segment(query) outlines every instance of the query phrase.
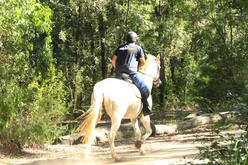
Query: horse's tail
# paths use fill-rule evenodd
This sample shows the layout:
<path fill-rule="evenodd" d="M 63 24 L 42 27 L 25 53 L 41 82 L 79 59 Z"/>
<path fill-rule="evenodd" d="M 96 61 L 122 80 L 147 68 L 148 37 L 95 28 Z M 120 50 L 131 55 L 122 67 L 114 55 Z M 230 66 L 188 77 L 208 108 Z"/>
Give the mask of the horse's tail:
<path fill-rule="evenodd" d="M 85 119 L 77 129 L 77 131 L 79 131 L 81 135 L 84 135 L 84 137 L 82 140 L 82 142 L 86 144 L 90 144 L 93 143 L 94 139 L 92 138 L 94 138 L 93 134 L 98 121 L 100 120 L 102 111 L 103 95 L 101 92 L 101 90 L 95 85 L 93 93 L 91 102 L 92 102 L 91 106 L 88 111 L 81 116 L 78 118 L 80 118 L 84 117 Z"/>

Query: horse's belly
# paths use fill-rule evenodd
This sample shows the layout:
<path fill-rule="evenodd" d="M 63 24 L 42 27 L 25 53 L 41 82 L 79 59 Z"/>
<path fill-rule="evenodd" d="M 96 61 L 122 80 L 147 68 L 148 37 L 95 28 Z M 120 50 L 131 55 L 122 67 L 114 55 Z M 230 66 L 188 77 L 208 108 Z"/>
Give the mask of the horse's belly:
<path fill-rule="evenodd" d="M 130 104 L 129 105 L 129 106 L 125 115 L 124 118 L 135 118 L 140 114 L 141 110 L 141 99 L 136 99 L 138 100 L 134 100 L 136 101 Z"/>

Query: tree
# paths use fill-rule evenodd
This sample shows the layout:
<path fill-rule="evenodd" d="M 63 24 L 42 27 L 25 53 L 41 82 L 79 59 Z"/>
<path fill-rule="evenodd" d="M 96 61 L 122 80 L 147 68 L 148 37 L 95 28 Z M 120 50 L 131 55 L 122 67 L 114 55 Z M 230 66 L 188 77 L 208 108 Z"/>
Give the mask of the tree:
<path fill-rule="evenodd" d="M 1 1 L 0 4 L 0 88 L 0 142 L 5 147 L 11 149 L 21 149 L 22 146 L 30 141 L 39 142 L 53 139 L 58 132 L 56 124 L 63 119 L 66 113 L 64 103 L 63 105 L 64 93 L 63 84 L 59 80 L 60 76 L 56 77 L 59 72 L 55 72 L 51 50 L 51 10 L 46 6 L 40 4 L 33 0 L 19 1 Z M 13 143 L 16 148 L 9 147 Z"/>
<path fill-rule="evenodd" d="M 229 94 L 239 93 L 240 89 L 237 88 L 244 88 L 244 81 L 240 81 L 241 77 L 237 78 L 239 70 L 247 65 L 246 53 L 247 54 L 244 44 L 247 40 L 247 34 L 245 26 L 247 27 L 246 21 L 243 21 L 246 17 L 241 9 L 235 7 L 236 1 L 216 1 L 202 2 L 203 1 L 197 3 L 197 11 L 201 13 L 202 17 L 198 22 L 198 29 L 200 29 L 197 35 L 201 42 L 195 46 L 201 48 L 202 57 L 199 68 L 200 68 L 200 73 L 196 85 L 198 88 L 195 95 L 200 97 L 198 101 L 201 105 L 215 107 L 227 102 L 230 99 Z"/>

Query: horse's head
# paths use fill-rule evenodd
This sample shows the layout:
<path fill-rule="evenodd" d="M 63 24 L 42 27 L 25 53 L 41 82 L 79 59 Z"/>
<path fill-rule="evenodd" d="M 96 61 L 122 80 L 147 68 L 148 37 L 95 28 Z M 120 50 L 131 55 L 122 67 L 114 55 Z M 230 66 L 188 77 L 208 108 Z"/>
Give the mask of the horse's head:
<path fill-rule="evenodd" d="M 155 74 L 156 72 L 155 76 L 153 80 L 155 86 L 158 87 L 160 86 L 162 82 L 161 83 L 160 76 L 160 67 L 161 69 L 160 62 L 160 55 L 158 55 L 155 59 L 156 64 L 156 68 L 155 71 L 156 69 Z"/>
<path fill-rule="evenodd" d="M 145 64 L 142 70 L 141 69 L 141 73 L 142 73 L 149 76 L 153 78 L 154 85 L 157 87 L 161 84 L 161 81 L 159 77 L 160 75 L 160 55 L 159 55 L 156 57 L 152 55 L 147 55 L 147 59 Z"/>

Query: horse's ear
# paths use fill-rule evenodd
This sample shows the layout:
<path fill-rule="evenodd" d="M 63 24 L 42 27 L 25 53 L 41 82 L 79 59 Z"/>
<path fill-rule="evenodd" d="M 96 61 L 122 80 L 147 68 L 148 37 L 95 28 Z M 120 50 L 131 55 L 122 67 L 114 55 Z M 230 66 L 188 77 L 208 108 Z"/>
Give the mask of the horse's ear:
<path fill-rule="evenodd" d="M 160 55 L 157 55 L 156 61 L 160 61 Z"/>

